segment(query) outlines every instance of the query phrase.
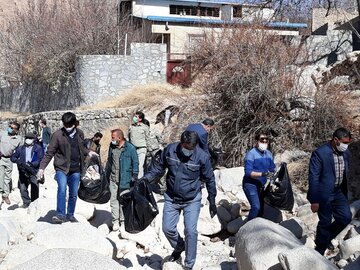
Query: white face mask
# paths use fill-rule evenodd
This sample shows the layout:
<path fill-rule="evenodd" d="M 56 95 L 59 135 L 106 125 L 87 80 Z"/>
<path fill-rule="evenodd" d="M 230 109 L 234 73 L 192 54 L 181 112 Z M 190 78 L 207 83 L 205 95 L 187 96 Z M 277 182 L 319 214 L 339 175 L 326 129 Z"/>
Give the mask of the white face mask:
<path fill-rule="evenodd" d="M 111 143 L 116 146 L 118 145 L 118 141 L 116 140 L 112 140 Z"/>
<path fill-rule="evenodd" d="M 345 144 L 340 142 L 340 145 L 337 145 L 336 147 L 339 152 L 345 152 L 347 150 L 348 146 L 348 144 Z"/>
<path fill-rule="evenodd" d="M 34 141 L 33 139 L 25 139 L 25 144 L 28 145 L 32 145 Z"/>
<path fill-rule="evenodd" d="M 260 143 L 259 141 L 258 145 L 258 149 L 261 151 L 263 151 L 267 150 L 268 146 L 268 144 L 266 143 Z"/>
<path fill-rule="evenodd" d="M 65 130 L 68 132 L 71 132 L 75 127 L 76 126 L 71 126 L 73 127 L 67 128 L 65 126 Z"/>

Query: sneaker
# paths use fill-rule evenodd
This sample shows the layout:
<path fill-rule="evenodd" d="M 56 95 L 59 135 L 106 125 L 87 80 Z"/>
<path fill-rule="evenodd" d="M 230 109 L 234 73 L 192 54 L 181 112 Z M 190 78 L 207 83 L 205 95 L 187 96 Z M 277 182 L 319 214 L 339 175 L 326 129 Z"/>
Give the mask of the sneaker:
<path fill-rule="evenodd" d="M 120 229 L 120 225 L 119 222 L 114 222 L 112 226 L 112 231 L 118 231 Z"/>
<path fill-rule="evenodd" d="M 67 216 L 67 218 L 66 219 L 72 223 L 78 223 L 79 221 L 73 216 Z"/>
<path fill-rule="evenodd" d="M 185 245 L 180 251 L 176 251 L 174 250 L 171 255 L 168 261 L 173 262 L 177 261 L 180 257 L 182 252 L 185 251 Z"/>
<path fill-rule="evenodd" d="M 52 217 L 52 222 L 55 224 L 60 224 L 66 221 L 62 216 L 57 215 Z"/>
<path fill-rule="evenodd" d="M 10 205 L 11 203 L 10 199 L 8 197 L 2 196 L 2 200 L 7 204 Z"/>
<path fill-rule="evenodd" d="M 182 269 L 185 270 L 192 270 L 192 267 L 183 266 Z"/>
<path fill-rule="evenodd" d="M 20 206 L 20 208 L 24 208 L 24 209 L 28 208 L 30 204 L 24 203 Z"/>

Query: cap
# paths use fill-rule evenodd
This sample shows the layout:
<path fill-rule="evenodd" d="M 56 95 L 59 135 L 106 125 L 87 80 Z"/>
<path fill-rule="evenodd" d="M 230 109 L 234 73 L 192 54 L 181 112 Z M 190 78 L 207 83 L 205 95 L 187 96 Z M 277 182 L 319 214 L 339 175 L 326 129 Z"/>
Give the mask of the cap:
<path fill-rule="evenodd" d="M 28 133 L 26 133 L 25 138 L 30 139 L 35 139 L 36 137 L 36 135 L 32 132 Z"/>

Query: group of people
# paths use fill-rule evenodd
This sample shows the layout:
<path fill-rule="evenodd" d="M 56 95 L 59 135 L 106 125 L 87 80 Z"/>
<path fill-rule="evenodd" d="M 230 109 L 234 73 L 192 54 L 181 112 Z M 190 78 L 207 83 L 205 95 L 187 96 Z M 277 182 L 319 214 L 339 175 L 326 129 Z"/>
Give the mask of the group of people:
<path fill-rule="evenodd" d="M 307 194 L 307 198 L 311 204 L 311 208 L 312 212 L 317 213 L 319 218 L 315 239 L 316 249 L 320 254 L 324 255 L 325 251 L 333 248 L 331 241 L 351 222 L 352 216 L 347 196 L 347 184 L 349 173 L 349 166 L 350 152 L 347 147 L 351 141 L 351 133 L 346 129 L 342 127 L 335 130 L 330 141 L 317 148 L 312 154 L 310 159 L 308 180 L 309 186 Z M 269 136 L 267 132 L 261 131 L 255 135 L 255 147 L 246 153 L 245 160 L 245 173 L 243 179 L 243 189 L 251 207 L 248 217 L 248 220 L 263 216 L 264 212 L 264 192 L 270 179 L 274 174 L 276 167 L 271 153 L 268 149 L 269 143 Z"/>
<path fill-rule="evenodd" d="M 205 119 L 202 123 L 190 124 L 181 135 L 180 141 L 169 144 L 163 148 L 161 138 L 151 134 L 150 125 L 143 112 L 137 111 L 133 117 L 127 140 L 122 129 L 112 129 L 107 161 L 104 172 L 109 184 L 111 195 L 110 202 L 112 218 L 112 230 L 118 231 L 124 219 L 120 197 L 121 193 L 129 190 L 133 183 L 139 180 L 153 182 L 161 178 L 165 173 L 166 189 L 164 196 L 163 231 L 174 250 L 168 260 L 177 261 L 185 250 L 185 260 L 184 269 L 191 269 L 195 265 L 197 242 L 197 224 L 201 206 L 202 188 L 207 187 L 210 217 L 217 215 L 216 201 L 216 185 L 209 152 L 208 137 L 215 124 L 212 119 Z M 50 161 L 54 158 L 55 178 L 58 184 L 56 214 L 52 219 L 53 223 L 76 222 L 74 215 L 79 184 L 85 169 L 86 160 L 90 158 L 98 158 L 100 154 L 100 142 L 103 136 L 99 131 L 90 139 L 84 139 L 84 134 L 78 126 L 78 121 L 72 111 L 62 115 L 63 127 L 53 133 L 50 140 L 51 130 L 47 128 L 45 119 L 40 121 L 41 132 L 40 141 L 34 133 L 26 133 L 24 142 L 19 133 L 20 124 L 11 122 L 6 132 L 0 134 L 0 191 L 4 202 L 10 205 L 11 178 L 12 162 L 17 163 L 19 170 L 19 187 L 25 208 L 39 197 L 39 184 Z M 312 153 L 309 168 L 309 184 L 308 199 L 311 204 L 311 210 L 318 213 L 319 219 L 316 237 L 316 248 L 322 255 L 329 248 L 330 242 L 352 219 L 346 195 L 346 185 L 348 173 L 349 153 L 347 147 L 351 140 L 351 133 L 344 128 L 339 128 L 334 133 L 331 141 L 321 146 Z M 249 220 L 263 216 L 264 206 L 264 191 L 268 182 L 276 169 L 272 154 L 269 150 L 269 136 L 267 132 L 261 131 L 255 135 L 255 145 L 245 155 L 245 173 L 243 179 L 243 189 L 251 207 L 248 217 Z M 181 237 L 177 230 L 180 212 L 184 212 L 185 240 Z M 156 157 L 156 162 L 152 162 L 150 166 L 146 165 L 147 156 Z M 29 184 L 31 188 L 31 197 L 28 193 Z M 68 200 L 66 205 L 67 187 L 68 189 Z"/>

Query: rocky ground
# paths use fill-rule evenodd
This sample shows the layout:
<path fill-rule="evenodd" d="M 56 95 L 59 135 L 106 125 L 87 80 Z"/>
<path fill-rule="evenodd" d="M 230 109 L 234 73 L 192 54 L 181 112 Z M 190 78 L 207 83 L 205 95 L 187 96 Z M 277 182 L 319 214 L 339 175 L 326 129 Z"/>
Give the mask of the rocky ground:
<path fill-rule="evenodd" d="M 51 224 L 51 217 L 55 214 L 57 185 L 53 178 L 55 172 L 50 164 L 46 170 L 46 183 L 40 187 L 40 198 L 25 209 L 21 208 L 22 203 L 17 187 L 10 195 L 11 205 L 2 204 L 0 215 L 0 253 L 1 259 L 0 270 L 11 269 L 146 269 L 181 269 L 180 264 L 167 262 L 166 259 L 173 251 L 164 236 L 161 227 L 163 203 L 163 197 L 155 193 L 160 213 L 146 230 L 137 234 L 129 234 L 122 228 L 117 232 L 110 232 L 111 217 L 109 203 L 102 205 L 95 205 L 78 200 L 75 215 L 79 223 L 64 223 L 60 225 Z M 310 211 L 310 207 L 303 193 L 295 189 L 296 202 L 292 212 L 283 212 L 268 206 L 265 211 L 267 220 L 259 218 L 245 224 L 249 206 L 241 186 L 243 167 L 215 170 L 218 193 L 216 200 L 218 205 L 218 216 L 212 219 L 209 215 L 205 189 L 203 193 L 203 205 L 198 226 L 199 234 L 197 260 L 194 269 L 240 269 L 244 270 L 279 269 L 291 270 L 310 269 L 359 269 L 360 241 L 360 220 L 355 216 L 360 208 L 360 201 L 354 202 L 352 206 L 354 217 L 352 224 L 334 241 L 335 250 L 327 252 L 326 259 L 314 251 L 314 234 L 318 217 Z M 13 173 L 14 188 L 16 185 L 17 175 L 16 168 Z M 179 220 L 179 231 L 183 232 L 183 221 Z M 281 159 L 287 159 L 284 155 Z"/>

